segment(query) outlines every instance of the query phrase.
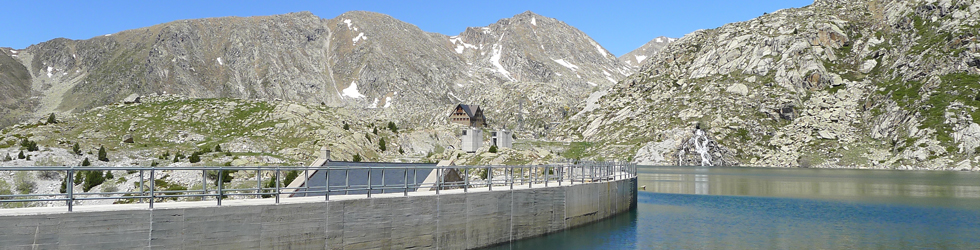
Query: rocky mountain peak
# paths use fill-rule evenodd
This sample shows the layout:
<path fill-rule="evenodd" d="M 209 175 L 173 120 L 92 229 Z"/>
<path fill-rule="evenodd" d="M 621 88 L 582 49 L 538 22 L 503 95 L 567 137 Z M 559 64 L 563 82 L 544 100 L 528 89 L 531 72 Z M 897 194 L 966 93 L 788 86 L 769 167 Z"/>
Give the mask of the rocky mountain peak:
<path fill-rule="evenodd" d="M 619 57 L 620 61 L 630 66 L 635 67 L 641 66 L 645 63 L 647 58 L 651 58 L 669 44 L 677 40 L 676 38 L 671 38 L 664 36 L 660 36 L 651 40 L 642 46 Z"/>

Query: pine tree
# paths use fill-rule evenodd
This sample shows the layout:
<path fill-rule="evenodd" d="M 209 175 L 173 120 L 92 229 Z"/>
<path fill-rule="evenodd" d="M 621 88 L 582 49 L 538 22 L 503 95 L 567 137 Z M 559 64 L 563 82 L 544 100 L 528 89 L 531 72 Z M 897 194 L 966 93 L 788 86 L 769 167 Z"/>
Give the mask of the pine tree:
<path fill-rule="evenodd" d="M 84 176 L 82 172 L 84 171 L 76 171 L 73 180 L 74 185 L 78 185 L 82 183 L 84 179 L 83 176 Z"/>
<path fill-rule="evenodd" d="M 90 166 L 91 164 L 88 158 L 87 157 L 82 161 L 81 166 Z"/>
<path fill-rule="evenodd" d="M 47 119 L 47 124 L 56 124 L 57 122 L 56 118 L 54 113 L 51 113 Z"/>
<path fill-rule="evenodd" d="M 215 152 L 222 152 L 222 150 L 220 146 L 220 144 L 219 144 L 215 146 L 214 151 Z"/>
<path fill-rule="evenodd" d="M 5 158 L 4 156 L 3 161 L 11 161 L 12 159 L 10 155 L 8 154 L 10 153 L 6 153 Z"/>
<path fill-rule="evenodd" d="M 107 154 L 105 149 L 104 146 L 100 146 L 100 148 L 98 152 L 98 159 L 101 161 L 107 162 L 110 160 L 107 158 Z"/>
<path fill-rule="evenodd" d="M 362 160 L 360 155 L 359 154 L 355 154 L 352 159 L 352 162 L 361 162 Z"/>
<path fill-rule="evenodd" d="M 198 152 L 195 152 L 191 154 L 188 159 L 190 163 L 195 163 L 200 162 L 200 156 Z"/>
<path fill-rule="evenodd" d="M 398 133 L 398 129 L 395 123 L 389 120 L 388 127 L 392 132 L 397 134 Z"/>
<path fill-rule="evenodd" d="M 382 152 L 386 151 L 386 145 L 384 138 L 380 138 L 379 141 L 379 148 Z"/>
<path fill-rule="evenodd" d="M 105 179 L 114 179 L 114 175 L 109 171 L 107 170 L 105 175 Z"/>
<path fill-rule="evenodd" d="M 72 152 L 77 155 L 81 155 L 81 151 L 78 142 L 75 142 L 72 147 Z"/>
<path fill-rule="evenodd" d="M 61 183 L 60 189 L 60 193 L 66 193 L 67 191 L 67 181 L 68 177 L 66 176 Z"/>
<path fill-rule="evenodd" d="M 401 148 L 400 145 L 398 150 L 399 154 L 404 154 L 404 149 L 403 151 L 402 146 Z"/>
<path fill-rule="evenodd" d="M 345 122 L 343 128 L 345 130 L 350 130 L 350 126 L 349 124 Z"/>
<path fill-rule="evenodd" d="M 22 151 L 20 151 L 18 155 L 18 159 L 24 159 L 26 158 L 24 152 Z"/>
<path fill-rule="evenodd" d="M 373 128 L 373 132 L 372 133 L 376 135 L 378 134 L 378 132 L 377 128 Z"/>

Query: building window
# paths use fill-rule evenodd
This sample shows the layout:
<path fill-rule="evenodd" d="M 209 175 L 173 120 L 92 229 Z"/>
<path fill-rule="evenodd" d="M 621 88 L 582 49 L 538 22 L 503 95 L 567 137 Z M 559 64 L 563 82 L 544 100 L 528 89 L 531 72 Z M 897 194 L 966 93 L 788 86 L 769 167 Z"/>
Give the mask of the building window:
<path fill-rule="evenodd" d="M 462 135 L 467 135 L 467 131 L 465 130 L 463 130 L 462 133 Z"/>

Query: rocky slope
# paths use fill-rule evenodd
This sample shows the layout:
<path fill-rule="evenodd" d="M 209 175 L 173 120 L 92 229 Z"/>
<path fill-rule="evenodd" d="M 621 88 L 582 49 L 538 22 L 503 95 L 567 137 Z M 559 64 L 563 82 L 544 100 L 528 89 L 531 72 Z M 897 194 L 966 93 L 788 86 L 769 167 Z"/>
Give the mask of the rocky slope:
<path fill-rule="evenodd" d="M 19 122 L 24 117 L 28 115 L 36 104 L 36 100 L 30 98 L 32 95 L 32 86 L 30 80 L 30 76 L 26 68 L 17 61 L 18 51 L 8 48 L 0 48 L 0 127 L 5 127 Z"/>
<path fill-rule="evenodd" d="M 621 63 L 587 35 L 561 21 L 526 12 L 484 27 L 472 27 L 454 37 L 425 32 L 415 26 L 382 14 L 354 11 L 329 19 L 320 18 L 308 12 L 258 17 L 227 17 L 177 21 L 83 40 L 57 39 L 31 46 L 23 50 L 0 52 L 3 86 L 12 90 L 0 97 L 4 105 L 3 116 L 6 121 L 21 121 L 45 117 L 50 113 L 81 112 L 120 100 L 129 95 L 176 94 L 193 98 L 230 98 L 292 101 L 361 110 L 364 114 L 420 124 L 438 123 L 453 105 L 460 102 L 480 104 L 490 107 L 487 116 L 502 121 L 494 126 L 514 126 L 521 118 L 513 112 L 520 104 L 514 97 L 524 100 L 524 111 L 538 110 L 531 124 L 539 130 L 566 114 L 595 88 L 607 88 L 637 69 Z M 36 100 L 34 105 L 23 100 Z M 34 91 L 24 91 L 27 85 Z"/>
<path fill-rule="evenodd" d="M 639 67 L 645 63 L 647 58 L 650 58 L 654 56 L 669 44 L 677 40 L 676 38 L 670 38 L 663 36 L 653 39 L 640 47 L 619 57 L 619 60 L 627 65 Z"/>
<path fill-rule="evenodd" d="M 675 164 L 682 149 L 687 148 L 695 132 L 703 130 L 718 148 L 712 156 L 742 165 L 765 166 L 840 167 L 978 170 L 980 138 L 980 76 L 980 43 L 977 36 L 980 25 L 980 3 L 973 1 L 848 1 L 818 0 L 808 7 L 781 10 L 747 21 L 692 33 L 667 46 L 637 73 L 622 81 L 606 94 L 591 97 L 588 107 L 562 128 L 567 138 L 596 142 L 590 153 L 597 155 L 628 157 L 645 164 Z"/>

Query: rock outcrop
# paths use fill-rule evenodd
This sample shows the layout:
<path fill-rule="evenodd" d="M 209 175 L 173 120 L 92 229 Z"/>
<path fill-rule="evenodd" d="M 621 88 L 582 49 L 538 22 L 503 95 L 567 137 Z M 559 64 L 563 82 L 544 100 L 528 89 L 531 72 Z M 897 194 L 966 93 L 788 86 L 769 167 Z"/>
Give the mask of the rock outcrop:
<path fill-rule="evenodd" d="M 594 141 L 599 155 L 607 157 L 635 157 L 634 161 L 658 164 L 673 164 L 679 161 L 677 151 L 662 153 L 666 142 L 678 143 L 686 139 L 674 135 L 679 131 L 691 131 L 694 123 L 701 123 L 721 147 L 731 149 L 738 165 L 789 167 L 793 166 L 834 167 L 902 169 L 959 169 L 966 165 L 975 170 L 980 162 L 974 129 L 980 121 L 980 62 L 980 43 L 977 30 L 980 25 L 980 3 L 973 1 L 840 1 L 818 0 L 808 7 L 781 10 L 750 20 L 694 32 L 672 43 L 647 61 L 639 72 L 622 81 L 593 103 L 594 109 L 575 115 L 561 130 L 564 134 L 561 139 Z"/>

